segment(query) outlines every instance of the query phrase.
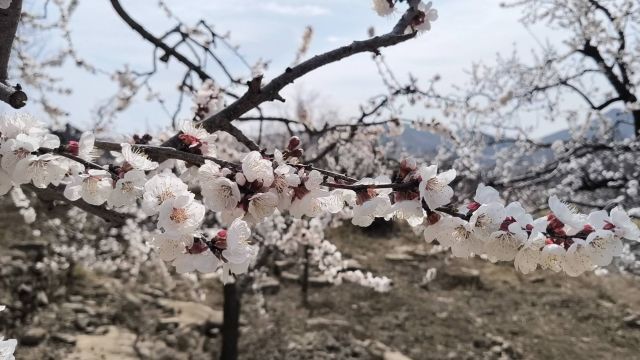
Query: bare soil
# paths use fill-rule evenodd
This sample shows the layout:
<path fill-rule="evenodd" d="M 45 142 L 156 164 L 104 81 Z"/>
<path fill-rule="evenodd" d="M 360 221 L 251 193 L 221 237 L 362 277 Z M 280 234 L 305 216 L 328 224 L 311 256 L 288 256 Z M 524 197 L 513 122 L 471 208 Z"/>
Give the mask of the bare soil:
<path fill-rule="evenodd" d="M 264 304 L 249 293 L 244 297 L 240 345 L 241 359 L 579 359 L 640 359 L 640 279 L 613 271 L 604 277 L 589 274 L 576 278 L 542 271 L 526 277 L 517 273 L 510 264 L 492 264 L 480 259 L 451 259 L 444 253 L 430 254 L 431 247 L 406 230 L 393 237 L 368 234 L 349 226 L 329 231 L 331 236 L 345 255 L 357 260 L 364 269 L 387 275 L 394 280 L 394 291 L 384 294 L 349 284 L 338 286 L 315 286 L 310 289 L 308 306 L 302 306 L 300 285 L 282 278 L 265 290 Z M 0 243 L 0 303 L 8 305 L 8 310 L 0 314 L 0 334 L 20 339 L 16 359 L 217 359 L 222 304 L 221 286 L 217 280 L 205 280 L 206 301 L 196 302 L 187 281 L 173 274 L 177 287 L 168 291 L 160 276 L 149 271 L 134 280 L 128 276 L 103 276 L 78 266 L 61 273 L 44 272 L 31 265 L 36 260 L 48 256 L 48 245 L 30 237 L 28 228 L 13 226 L 4 230 Z M 426 270 L 433 267 L 439 271 L 436 279 L 428 285 L 420 285 Z M 9 214 L 5 214 L 5 223 L 18 222 Z"/>

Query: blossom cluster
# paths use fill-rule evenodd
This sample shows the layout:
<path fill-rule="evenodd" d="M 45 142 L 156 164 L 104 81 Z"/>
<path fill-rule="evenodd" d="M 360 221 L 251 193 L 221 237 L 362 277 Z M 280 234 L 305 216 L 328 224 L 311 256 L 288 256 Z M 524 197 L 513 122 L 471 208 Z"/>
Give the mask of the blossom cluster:
<path fill-rule="evenodd" d="M 11 339 L 5 340 L 1 335 L 0 338 L 0 360 L 15 360 L 14 354 L 17 344 L 17 339 Z M 7 307 L 3 305 L 0 305 L 0 312 L 4 311 Z"/>
<path fill-rule="evenodd" d="M 411 28 L 420 31 L 428 31 L 432 28 L 430 23 L 438 19 L 438 14 L 437 10 L 432 8 L 432 2 L 424 3 L 420 2 L 417 6 L 417 13 L 411 23 Z M 395 13 L 396 8 L 395 8 L 397 0 L 373 0 L 373 10 L 380 16 L 386 17 Z"/>
<path fill-rule="evenodd" d="M 258 254 L 258 246 L 252 239 L 251 228 L 277 213 L 288 213 L 295 218 L 315 218 L 349 209 L 353 225 L 367 227 L 377 218 L 405 220 L 410 226 L 422 230 L 426 241 L 436 240 L 458 257 L 482 256 L 491 261 L 514 261 L 516 268 L 527 274 L 539 267 L 574 275 L 609 263 L 623 252 L 622 238 L 638 241 L 639 230 L 620 206 L 609 211 L 597 211 L 587 215 L 578 214 L 556 197 L 549 198 L 550 214 L 534 220 L 517 201 L 504 205 L 496 189 L 480 184 L 472 202 L 456 210 L 451 205 L 455 193 L 450 185 L 457 175 L 455 170 L 439 172 L 437 165 L 420 165 L 413 159 L 403 159 L 392 180 L 386 176 L 356 180 L 343 175 L 301 164 L 299 159 L 303 153 L 300 138 L 292 137 L 283 151 L 275 150 L 273 154 L 255 151 L 245 154 L 240 164 L 215 159 L 217 136 L 189 122 L 181 126 L 179 150 L 202 159 L 200 166 L 189 163 L 177 167 L 172 159 L 159 164 L 149 159 L 138 143 L 121 143 L 112 165 L 105 167 L 92 162 L 96 156 L 94 135 L 87 131 L 79 140 L 61 144 L 60 139 L 30 117 L 22 115 L 1 120 L 2 142 L 0 146 L 0 187 L 5 194 L 14 186 L 31 184 L 35 187 L 61 189 L 67 199 L 122 212 L 136 208 L 155 222 L 157 228 L 153 243 L 162 259 L 172 263 L 179 273 L 195 271 L 207 273 L 222 267 L 224 275 L 245 273 Z M 207 210 L 216 213 L 221 223 L 229 226 L 206 236 L 202 230 Z M 351 273 L 351 281 L 373 284 L 371 275 Z M 390 282 L 383 279 L 375 287 L 386 288 Z"/>

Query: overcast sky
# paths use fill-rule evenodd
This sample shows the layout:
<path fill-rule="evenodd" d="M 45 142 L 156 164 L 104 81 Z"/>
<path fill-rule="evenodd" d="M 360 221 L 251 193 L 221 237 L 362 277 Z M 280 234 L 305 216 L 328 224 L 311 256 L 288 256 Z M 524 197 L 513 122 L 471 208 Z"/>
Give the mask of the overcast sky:
<path fill-rule="evenodd" d="M 187 24 L 203 17 L 215 25 L 218 32 L 230 31 L 232 42 L 240 46 L 240 51 L 251 63 L 261 58 L 272 61 L 267 79 L 279 73 L 292 62 L 305 27 L 310 24 L 314 30 L 314 37 L 308 55 L 312 55 L 346 44 L 352 40 L 365 38 L 368 26 L 374 26 L 377 33 L 388 32 L 398 17 L 380 18 L 371 9 L 370 0 L 246 0 L 169 0 L 168 4 Z M 475 61 L 492 62 L 497 52 L 510 52 L 514 46 L 525 52 L 537 45 L 531 33 L 518 22 L 518 9 L 501 9 L 499 0 L 434 0 L 434 7 L 438 9 L 440 17 L 431 31 L 414 40 L 383 50 L 389 62 L 405 80 L 408 71 L 425 80 L 439 73 L 447 84 L 463 84 L 467 77 L 464 71 Z M 99 68 L 114 70 L 128 63 L 133 69 L 144 70 L 150 65 L 151 47 L 128 28 L 115 13 L 108 1 L 81 1 L 72 22 L 73 40 L 81 56 Z M 357 114 L 359 105 L 371 96 L 385 92 L 369 54 L 362 54 L 317 70 L 285 91 L 285 97 L 294 98 L 297 93 L 315 92 L 320 97 L 322 105 L 344 116 Z M 73 95 L 55 97 L 64 109 L 70 111 L 70 121 L 86 128 L 94 115 L 95 106 L 115 91 L 114 85 L 102 76 L 91 76 L 70 66 L 61 70 L 60 74 L 74 90 Z M 120 116 L 115 124 L 119 132 L 128 133 L 166 125 L 169 120 L 156 104 L 139 99 L 135 106 Z M 154 34 L 160 34 L 175 25 L 158 7 L 155 0 L 121 0 L 122 4 L 132 17 L 143 24 Z M 154 80 L 153 86 L 163 94 L 175 94 L 174 90 L 181 77 L 181 67 L 174 64 Z M 560 122 L 540 128 L 538 135 L 547 134 L 565 126 Z M 542 29 L 535 29 L 536 37 L 544 39 L 550 36 Z M 52 45 L 57 39 L 46 39 Z"/>

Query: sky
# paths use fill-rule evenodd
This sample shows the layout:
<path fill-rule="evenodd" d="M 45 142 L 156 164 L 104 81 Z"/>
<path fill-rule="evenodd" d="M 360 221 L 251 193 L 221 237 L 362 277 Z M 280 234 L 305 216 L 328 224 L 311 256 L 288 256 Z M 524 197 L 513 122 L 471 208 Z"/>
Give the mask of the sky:
<path fill-rule="evenodd" d="M 314 34 L 308 57 L 348 43 L 353 40 L 366 38 L 367 29 L 372 25 L 378 34 L 390 31 L 400 15 L 382 18 L 371 11 L 371 0 L 214 0 L 206 1 L 184 0 L 167 0 L 167 4 L 187 24 L 202 18 L 213 24 L 219 33 L 231 32 L 231 42 L 240 46 L 240 52 L 252 63 L 259 59 L 270 60 L 270 68 L 264 76 L 268 79 L 278 74 L 292 62 L 306 26 L 313 26 Z M 518 9 L 502 9 L 499 4 L 503 0 L 434 0 L 433 5 L 440 13 L 431 31 L 405 43 L 382 51 L 403 82 L 410 72 L 419 79 L 428 79 L 437 74 L 442 77 L 442 88 L 446 89 L 455 84 L 464 84 L 468 76 L 465 71 L 475 61 L 491 63 L 498 52 L 507 53 L 516 48 L 524 53 L 537 46 L 534 37 L 544 40 L 553 36 L 542 29 L 526 29 L 519 22 Z M 118 16 L 107 1 L 81 1 L 71 23 L 73 41 L 80 56 L 99 68 L 112 71 L 128 64 L 132 69 L 145 70 L 150 66 L 152 47 L 131 30 Z M 283 96 L 288 99 L 314 94 L 323 108 L 336 112 L 342 118 L 359 114 L 359 106 L 372 96 L 386 92 L 369 54 L 360 54 L 317 70 L 284 89 Z M 71 95 L 53 97 L 70 114 L 69 120 L 82 128 L 88 128 L 95 117 L 96 106 L 115 92 L 115 86 L 107 77 L 90 75 L 68 64 L 56 74 L 74 89 Z M 119 115 L 113 126 L 120 133 L 140 132 L 168 125 L 170 120 L 156 103 L 147 102 L 141 97 L 129 110 Z M 157 0 L 122 0 L 123 6 L 130 15 L 157 36 L 176 24 L 157 7 Z M 175 98 L 175 89 L 182 76 L 181 66 L 172 61 L 153 81 L 152 86 L 166 97 Z M 533 134 L 541 136 L 564 128 L 566 124 L 556 122 L 542 126 Z M 54 47 L 60 40 L 45 35 L 41 40 Z M 235 69 L 248 73 L 236 62 Z M 183 117 L 189 117 L 188 105 Z M 38 109 L 26 109 L 38 114 Z M 8 111 L 5 105 L 0 112 Z"/>

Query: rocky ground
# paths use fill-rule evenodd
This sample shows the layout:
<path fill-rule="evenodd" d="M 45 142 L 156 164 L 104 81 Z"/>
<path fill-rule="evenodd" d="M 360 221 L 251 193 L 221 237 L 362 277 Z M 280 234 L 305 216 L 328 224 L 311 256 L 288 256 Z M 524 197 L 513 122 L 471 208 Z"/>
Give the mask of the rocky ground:
<path fill-rule="evenodd" d="M 371 236 L 353 228 L 331 230 L 331 236 L 345 253 L 356 260 L 354 265 L 390 276 L 394 281 L 394 291 L 384 295 L 352 285 L 328 286 L 320 279 L 314 279 L 307 306 L 302 305 L 300 287 L 292 278 L 298 268 L 284 268 L 280 276 L 264 283 L 264 301 L 250 294 L 244 297 L 240 345 L 242 359 L 379 359 L 392 360 L 415 359 L 640 359 L 640 283 L 638 279 L 615 273 L 605 276 L 590 274 L 576 278 L 542 272 L 527 276 L 518 275 L 510 265 L 494 265 L 478 259 L 468 260 L 451 259 L 404 231 L 400 236 Z M 105 276 L 76 265 L 71 271 L 53 273 L 32 265 L 34 261 L 47 256 L 48 246 L 42 239 L 34 240 L 25 232 L 13 229 L 0 237 L 0 303 L 8 305 L 8 310 L 0 314 L 0 334 L 20 339 L 16 359 L 208 359 L 217 357 L 222 319 L 221 285 L 214 279 L 204 281 L 205 301 L 197 301 L 187 281 L 172 274 L 174 286 L 170 291 L 161 276 L 149 272 L 135 278 L 115 275 Z M 428 285 L 421 284 L 425 271 L 433 266 L 438 272 L 436 279 Z"/>

